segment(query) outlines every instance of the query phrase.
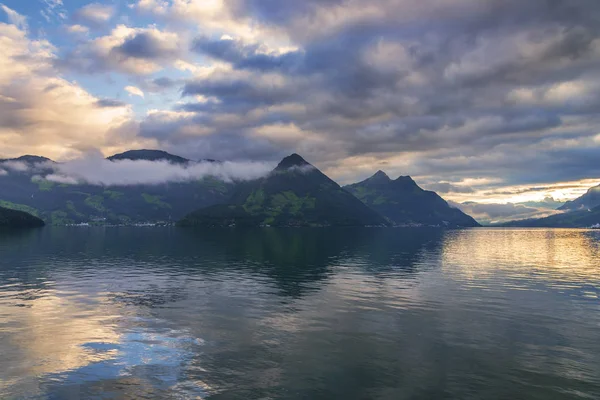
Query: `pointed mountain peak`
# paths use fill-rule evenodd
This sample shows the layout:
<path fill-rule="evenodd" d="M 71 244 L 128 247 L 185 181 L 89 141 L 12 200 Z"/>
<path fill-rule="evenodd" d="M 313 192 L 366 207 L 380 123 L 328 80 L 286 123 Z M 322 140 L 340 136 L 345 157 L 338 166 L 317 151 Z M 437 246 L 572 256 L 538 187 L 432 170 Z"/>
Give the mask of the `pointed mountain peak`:
<path fill-rule="evenodd" d="M 395 181 L 395 182 L 407 184 L 415 184 L 416 186 L 416 182 L 409 176 L 399 176 Z"/>
<path fill-rule="evenodd" d="M 387 174 L 381 170 L 379 170 L 372 176 L 368 179 L 369 181 L 374 182 L 379 182 L 383 183 L 390 182 L 391 180 Z"/>
<path fill-rule="evenodd" d="M 397 178 L 397 179 L 393 181 L 395 186 L 396 187 L 400 189 L 407 190 L 412 190 L 415 188 L 420 188 L 416 182 L 409 176 L 401 176 Z"/>
<path fill-rule="evenodd" d="M 275 169 L 277 171 L 286 170 L 295 167 L 300 167 L 313 166 L 306 161 L 298 154 L 295 153 L 291 155 L 284 158 L 278 165 Z"/>

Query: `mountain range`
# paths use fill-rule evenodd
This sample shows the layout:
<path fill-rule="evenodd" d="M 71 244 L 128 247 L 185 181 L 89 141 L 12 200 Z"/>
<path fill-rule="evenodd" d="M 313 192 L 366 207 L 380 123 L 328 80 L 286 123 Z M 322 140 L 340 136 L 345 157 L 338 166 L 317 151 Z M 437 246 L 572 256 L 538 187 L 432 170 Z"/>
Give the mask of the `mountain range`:
<path fill-rule="evenodd" d="M 590 210 L 596 207 L 600 206 L 600 185 L 587 190 L 588 192 L 582 196 L 572 201 L 569 201 L 559 208 L 559 210 L 566 211 L 586 210 Z"/>
<path fill-rule="evenodd" d="M 27 212 L 44 220 L 50 224 L 60 225 L 87 222 L 102 224 L 110 223 L 173 222 L 181 220 L 180 225 L 228 226 L 233 225 L 315 226 L 422 226 L 464 227 L 479 226 L 475 220 L 447 203 L 435 193 L 423 190 L 409 176 L 392 180 L 381 170 L 368 180 L 343 188 L 297 154 L 293 154 L 281 161 L 273 171 L 262 178 L 250 181 L 225 182 L 214 177 L 178 182 L 159 184 L 114 185 L 108 186 L 80 183 L 76 184 L 55 182 L 41 178 L 52 173 L 58 164 L 46 158 L 29 155 L 13 159 L 0 160 L 0 206 Z M 198 162 L 157 150 L 132 150 L 106 158 L 112 162 L 131 161 L 164 161 L 176 165 L 189 166 Z M 218 163 L 214 160 L 201 160 L 205 162 Z"/>
<path fill-rule="evenodd" d="M 401 176 L 394 181 L 382 171 L 378 171 L 375 175 L 361 182 L 347 186 L 344 188 L 369 206 L 384 216 L 393 224 L 399 226 L 439 226 L 456 228 L 463 227 L 475 227 L 480 226 L 474 219 L 458 209 L 451 206 L 435 192 L 422 190 L 410 176 Z"/>
<path fill-rule="evenodd" d="M 586 228 L 600 224 L 600 185 L 590 189 L 583 195 L 575 200 L 569 201 L 560 206 L 557 210 L 562 212 L 544 218 L 515 220 L 493 225 L 493 226 L 510 227 L 544 227 L 567 228 Z"/>
<path fill-rule="evenodd" d="M 565 228 L 587 228 L 600 224 L 600 205 L 590 210 L 586 209 L 574 211 L 568 211 L 564 213 L 558 214 L 543 218 L 537 219 L 531 219 L 512 221 L 498 225 L 498 226 L 509 227 L 542 227 Z"/>
<path fill-rule="evenodd" d="M 297 154 L 294 154 L 283 159 L 273 171 L 263 178 L 240 185 L 227 204 L 217 205 L 201 209 L 185 217 L 179 224 L 185 226 L 226 226 L 239 225 L 254 226 L 258 225 L 275 226 L 386 226 L 390 223 L 381 215 L 363 203 Z"/>
<path fill-rule="evenodd" d="M 227 201 L 234 185 L 211 177 L 194 180 L 159 184 L 102 186 L 83 183 L 77 185 L 57 182 L 39 178 L 52 173 L 56 163 L 46 158 L 29 155 L 12 159 L 0 160 L 0 206 L 24 211 L 41 218 L 49 224 L 59 225 L 98 221 L 102 223 L 131 223 L 165 221 L 176 221 L 197 208 Z M 138 150 L 117 154 L 107 159 L 114 161 L 128 160 L 165 161 L 175 164 L 187 164 L 195 162 L 162 151 L 152 150 Z"/>

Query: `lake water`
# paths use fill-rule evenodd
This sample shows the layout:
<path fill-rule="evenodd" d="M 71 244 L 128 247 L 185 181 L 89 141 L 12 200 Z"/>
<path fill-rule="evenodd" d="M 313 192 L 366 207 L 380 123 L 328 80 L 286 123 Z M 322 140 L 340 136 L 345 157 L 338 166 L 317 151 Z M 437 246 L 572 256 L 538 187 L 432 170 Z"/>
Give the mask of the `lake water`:
<path fill-rule="evenodd" d="M 37 231 L 0 232 L 0 398 L 83 399 L 206 399 L 600 399 L 600 230 L 524 230 L 480 229 L 453 231 L 418 229 L 334 229 L 190 230 L 171 228 L 46 228 Z"/>

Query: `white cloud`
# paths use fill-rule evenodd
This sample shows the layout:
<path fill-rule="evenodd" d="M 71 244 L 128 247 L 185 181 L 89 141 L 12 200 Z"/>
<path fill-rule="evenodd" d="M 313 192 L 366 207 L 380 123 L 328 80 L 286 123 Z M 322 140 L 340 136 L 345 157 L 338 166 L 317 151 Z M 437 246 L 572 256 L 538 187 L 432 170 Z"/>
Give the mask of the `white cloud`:
<path fill-rule="evenodd" d="M 278 30 L 276 35 L 272 27 L 260 23 L 255 19 L 238 15 L 233 11 L 229 0 L 138 0 L 135 6 L 141 12 L 151 14 L 157 18 L 165 20 L 175 26 L 183 27 L 189 24 L 196 26 L 202 33 L 213 35 L 225 35 L 232 38 L 241 38 L 250 42 L 261 42 L 275 48 L 282 48 L 289 47 L 290 43 L 285 32 Z"/>
<path fill-rule="evenodd" d="M 81 20 L 82 22 L 87 23 L 93 25 L 99 25 L 104 24 L 111 20 L 113 16 L 115 11 L 112 6 L 97 3 L 93 3 L 85 6 L 78 10 L 75 15 L 77 19 Z"/>
<path fill-rule="evenodd" d="M 71 156 L 91 147 L 118 150 L 137 142 L 136 138 L 127 132 L 119 131 L 120 127 L 127 126 L 131 121 L 133 114 L 130 107 L 98 107 L 99 99 L 89 93 L 76 83 L 60 77 L 54 67 L 55 49 L 45 40 L 32 40 L 28 38 L 27 32 L 15 25 L 0 23 L 0 115 L 0 141 L 3 153 L 9 156 L 16 156 L 24 154 L 40 154 L 54 158 Z"/>
<path fill-rule="evenodd" d="M 124 88 L 130 95 L 137 96 L 143 98 L 145 97 L 144 92 L 140 89 L 136 87 L 132 86 L 128 86 Z"/>
<path fill-rule="evenodd" d="M 70 33 L 75 34 L 86 34 L 89 32 L 89 28 L 86 27 L 82 25 L 76 24 L 75 25 L 71 25 L 67 27 L 67 31 Z"/>
<path fill-rule="evenodd" d="M 538 206 L 534 207 L 524 203 L 515 203 L 497 204 L 491 203 L 487 204 L 470 202 L 461 204 L 453 202 L 449 202 L 450 205 L 461 210 L 474 218 L 479 222 L 483 224 L 488 224 L 501 223 L 516 220 L 520 220 L 536 218 L 543 218 L 552 215 L 558 214 L 563 212 L 552 209 Z"/>
<path fill-rule="evenodd" d="M 207 162 L 191 163 L 187 165 L 172 164 L 166 161 L 125 160 L 115 161 L 106 160 L 99 154 L 90 154 L 82 158 L 64 163 L 49 165 L 56 171 L 43 178 L 56 182 L 72 184 L 81 183 L 109 186 L 145 184 L 146 185 L 161 184 L 169 182 L 182 182 L 196 180 L 207 177 L 215 177 L 225 181 L 251 180 L 259 178 L 269 173 L 273 169 L 273 164 L 258 162 L 227 162 L 219 163 Z"/>
<path fill-rule="evenodd" d="M 0 8 L 6 13 L 10 23 L 22 30 L 25 31 L 28 29 L 27 18 L 14 10 L 0 3 Z"/>

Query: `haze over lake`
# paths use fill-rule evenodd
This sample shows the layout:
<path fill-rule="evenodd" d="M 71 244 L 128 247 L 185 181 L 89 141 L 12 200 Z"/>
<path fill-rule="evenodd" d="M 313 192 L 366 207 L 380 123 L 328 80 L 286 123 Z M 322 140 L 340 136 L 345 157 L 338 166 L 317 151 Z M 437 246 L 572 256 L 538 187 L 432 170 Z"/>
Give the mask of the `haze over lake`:
<path fill-rule="evenodd" d="M 47 227 L 39 230 L 0 232 L 0 398 L 80 399 L 84 398 L 333 399 L 591 399 L 600 397 L 600 230 L 509 229 L 480 229 L 462 230 L 366 228 L 265 229 L 95 228 Z"/>

